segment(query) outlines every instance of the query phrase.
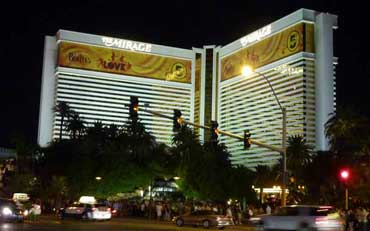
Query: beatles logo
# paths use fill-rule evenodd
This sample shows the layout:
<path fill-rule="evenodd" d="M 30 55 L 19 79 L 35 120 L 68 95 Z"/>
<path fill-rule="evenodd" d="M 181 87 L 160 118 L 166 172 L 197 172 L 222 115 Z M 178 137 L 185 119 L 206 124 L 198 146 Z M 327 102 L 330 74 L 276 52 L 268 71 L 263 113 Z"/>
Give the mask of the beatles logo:
<path fill-rule="evenodd" d="M 83 65 L 86 64 L 90 64 L 91 62 L 90 58 L 80 53 L 76 52 L 71 52 L 69 53 L 68 54 L 68 60 L 71 62 L 75 62 L 79 63 Z"/>

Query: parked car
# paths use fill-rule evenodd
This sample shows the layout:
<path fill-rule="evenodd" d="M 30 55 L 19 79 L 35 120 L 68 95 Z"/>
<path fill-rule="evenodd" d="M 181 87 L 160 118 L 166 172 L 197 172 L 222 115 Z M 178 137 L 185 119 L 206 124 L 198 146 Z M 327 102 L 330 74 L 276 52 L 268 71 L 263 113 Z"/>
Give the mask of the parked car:
<path fill-rule="evenodd" d="M 74 203 L 64 208 L 62 208 L 59 213 L 59 215 L 61 219 L 68 218 L 74 218 L 88 220 L 110 220 L 112 216 L 111 209 L 110 207 L 104 204 L 98 204 L 78 203 Z"/>
<path fill-rule="evenodd" d="M 23 211 L 22 209 L 18 207 L 14 201 L 9 199 L 5 199 L 1 198 L 0 201 L 0 221 L 3 222 L 9 222 L 13 221 L 18 222 L 22 222 L 24 221 L 24 217 L 27 216 L 27 211 Z"/>
<path fill-rule="evenodd" d="M 264 215 L 256 217 L 251 217 L 251 222 L 255 224 L 258 230 L 314 230 L 318 231 L 323 230 L 343 230 L 344 228 L 343 222 L 338 213 L 332 206 L 325 206 L 303 205 L 294 205 L 282 207 L 277 209 L 274 214 L 270 215 Z"/>
<path fill-rule="evenodd" d="M 177 226 L 190 225 L 202 226 L 205 228 L 216 227 L 220 228 L 224 228 L 227 226 L 234 225 L 233 219 L 230 217 L 222 215 L 220 215 L 215 212 L 211 210 L 200 210 L 189 213 L 188 213 L 181 216 L 175 216 L 173 219 Z"/>

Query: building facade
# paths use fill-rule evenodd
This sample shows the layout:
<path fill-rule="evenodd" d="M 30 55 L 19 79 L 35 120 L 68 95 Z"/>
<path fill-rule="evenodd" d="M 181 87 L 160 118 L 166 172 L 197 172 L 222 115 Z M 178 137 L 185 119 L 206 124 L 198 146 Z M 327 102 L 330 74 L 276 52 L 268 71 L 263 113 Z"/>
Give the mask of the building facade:
<path fill-rule="evenodd" d="M 39 145 L 45 146 L 59 136 L 60 117 L 51 109 L 60 101 L 66 101 L 89 125 L 99 120 L 104 124 L 114 123 L 120 125 L 127 121 L 129 96 L 139 96 L 140 106 L 172 116 L 174 108 L 181 110 L 184 118 L 191 122 L 203 125 L 209 125 L 211 120 L 218 121 L 219 129 L 242 136 L 244 129 L 250 130 L 253 139 L 278 147 L 282 145 L 282 112 L 265 78 L 269 80 L 281 104 L 287 111 L 287 136 L 301 135 L 318 150 L 328 150 L 328 143 L 324 133 L 324 125 L 335 108 L 335 69 L 336 59 L 333 54 L 333 31 L 337 26 L 337 16 L 305 9 L 301 9 L 225 46 L 206 46 L 202 48 L 182 49 L 101 36 L 61 30 L 54 36 L 46 36 L 45 43 L 39 130 Z M 260 164 L 274 164 L 281 157 L 279 153 L 254 145 L 248 150 L 243 150 L 243 141 L 226 136 L 220 136 L 220 141 L 225 143 L 232 156 L 232 162 L 253 168 Z M 139 115 L 148 130 L 156 137 L 157 141 L 171 144 L 172 132 L 172 121 L 139 111 Z M 255 70 L 255 74 L 245 77 L 241 71 L 245 65 L 252 66 Z M 209 130 L 195 129 L 201 141 L 208 140 Z"/>
<path fill-rule="evenodd" d="M 304 9 L 295 12 L 219 49 L 218 72 L 218 104 L 216 117 L 222 129 L 237 134 L 243 134 L 244 129 L 250 130 L 253 139 L 278 147 L 282 147 L 282 111 L 279 104 L 287 110 L 287 137 L 297 135 L 303 136 L 305 140 L 317 150 L 328 150 L 328 142 L 325 136 L 325 124 L 335 109 L 335 71 L 336 59 L 333 54 L 333 31 L 337 26 L 337 16 Z M 233 163 L 254 167 L 260 164 L 275 163 L 282 157 L 278 152 L 254 146 L 248 150 L 243 150 L 243 144 L 227 136 L 222 136 L 221 141 L 225 142 L 232 155 Z M 249 76 L 244 76 L 242 70 L 245 65 L 252 66 L 256 73 Z M 269 85 L 269 81 L 279 101 L 278 103 Z"/>
<path fill-rule="evenodd" d="M 88 126 L 98 121 L 106 125 L 112 124 L 123 125 L 127 120 L 130 100 L 130 96 L 137 96 L 139 100 L 139 106 L 165 114 L 172 114 L 174 109 L 180 108 L 185 119 L 193 120 L 194 110 L 194 69 L 195 53 L 191 50 L 175 48 L 95 35 L 59 30 L 56 36 L 47 36 L 45 40 L 44 59 L 38 141 L 41 146 L 46 146 L 54 139 L 59 137 L 60 116 L 52 110 L 57 103 L 62 101 L 68 103 L 72 110 L 76 111 Z M 171 144 L 172 128 L 172 121 L 162 118 L 149 115 L 139 111 L 139 115 L 142 122 L 155 137 L 158 142 Z M 64 133 L 63 137 L 68 138 L 69 134 Z"/>

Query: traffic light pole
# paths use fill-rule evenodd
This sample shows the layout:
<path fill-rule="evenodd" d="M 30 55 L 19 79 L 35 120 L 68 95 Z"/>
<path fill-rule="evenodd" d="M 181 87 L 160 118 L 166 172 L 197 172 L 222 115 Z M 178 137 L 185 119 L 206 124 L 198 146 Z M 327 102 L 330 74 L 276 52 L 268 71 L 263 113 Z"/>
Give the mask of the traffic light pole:
<path fill-rule="evenodd" d="M 250 141 L 251 143 L 256 145 L 262 147 L 275 151 L 282 153 L 284 152 L 284 149 L 280 148 L 267 144 L 260 142 L 256 140 L 250 139 Z M 172 120 L 174 118 L 173 117 L 165 115 L 155 111 L 144 108 L 143 108 L 139 110 L 141 110 L 160 117 L 167 118 Z M 224 135 L 235 138 L 240 140 L 244 140 L 244 137 L 240 135 L 233 134 L 225 131 L 219 130 L 218 129 L 218 133 Z M 183 119 L 182 122 L 182 123 L 190 125 L 199 128 L 208 129 L 212 128 L 211 127 L 190 122 Z"/>
<path fill-rule="evenodd" d="M 348 188 L 346 184 L 345 193 L 345 209 L 347 212 L 348 208 Z"/>
<path fill-rule="evenodd" d="M 282 147 L 280 151 L 279 152 L 281 153 L 282 157 L 283 167 L 282 165 L 283 170 L 282 179 L 282 201 L 281 199 L 282 206 L 286 206 L 286 195 L 287 177 L 287 173 L 286 158 L 287 160 L 286 153 L 286 133 L 287 135 L 286 128 L 286 108 L 282 106 L 269 79 L 262 73 L 254 71 L 253 72 L 264 78 L 268 84 L 277 102 L 282 113 Z"/>
<path fill-rule="evenodd" d="M 286 195 L 287 177 L 287 169 L 286 146 L 286 110 L 283 106 L 282 111 L 283 116 L 282 123 L 282 153 L 281 151 L 282 156 L 283 166 L 283 170 L 282 183 L 283 181 L 282 188 L 282 202 L 281 200 L 282 206 L 286 206 Z"/>

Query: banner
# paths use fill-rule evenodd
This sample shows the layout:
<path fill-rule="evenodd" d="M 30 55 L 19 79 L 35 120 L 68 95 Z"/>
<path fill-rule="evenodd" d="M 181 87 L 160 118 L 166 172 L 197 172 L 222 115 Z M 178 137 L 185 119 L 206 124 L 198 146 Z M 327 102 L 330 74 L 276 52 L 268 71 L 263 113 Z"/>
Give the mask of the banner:
<path fill-rule="evenodd" d="M 226 57 L 221 60 L 221 81 L 241 75 L 243 66 L 247 65 L 253 67 L 254 69 L 302 51 L 310 52 L 314 52 L 313 24 L 300 23 L 255 44 L 251 46 L 244 48 L 237 52 Z"/>
<path fill-rule="evenodd" d="M 149 54 L 106 48 L 68 42 L 60 42 L 59 47 L 58 62 L 59 66 L 75 68 L 119 74 L 142 77 L 152 78 L 156 79 L 186 83 L 191 83 L 191 60 L 187 60 L 172 58 Z"/>

